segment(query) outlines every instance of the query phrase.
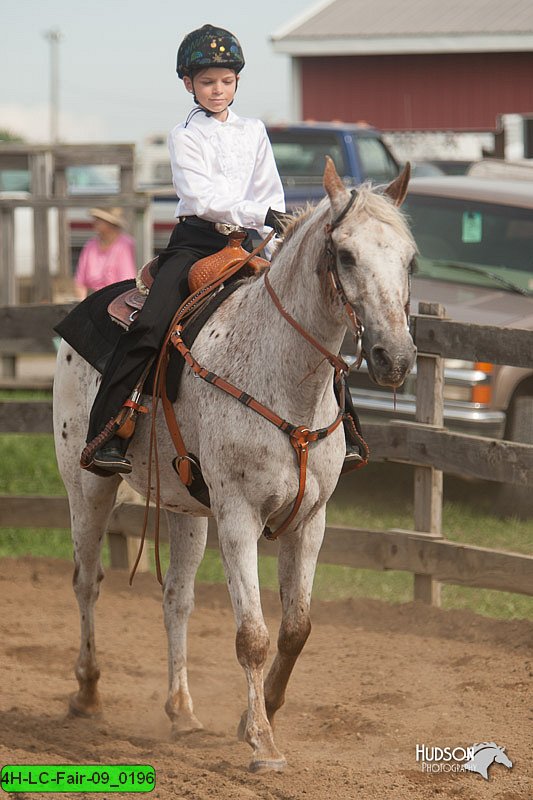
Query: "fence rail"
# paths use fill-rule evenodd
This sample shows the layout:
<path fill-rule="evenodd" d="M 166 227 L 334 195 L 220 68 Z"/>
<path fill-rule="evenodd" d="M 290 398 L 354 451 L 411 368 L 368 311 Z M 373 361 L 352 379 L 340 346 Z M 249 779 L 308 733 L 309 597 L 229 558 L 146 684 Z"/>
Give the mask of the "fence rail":
<path fill-rule="evenodd" d="M 533 330 L 515 329 L 456 322 L 448 319 L 438 319 L 433 316 L 423 314 L 413 316 L 412 330 L 419 351 L 425 354 L 437 355 L 442 357 L 494 363 L 529 368 L 533 367 Z"/>
<path fill-rule="evenodd" d="M 419 532 L 396 529 L 387 531 L 327 526 L 325 539 L 319 557 L 319 562 L 381 571 L 396 570 L 427 576 L 438 581 L 460 585 L 533 595 L 533 556 L 457 543 Z M 70 524 L 68 500 L 64 497 L 18 496 L 0 495 L 0 506 L 2 510 L 2 527 L 57 527 L 68 528 Z M 143 525 L 144 507 L 134 503 L 120 503 L 114 508 L 107 531 L 126 539 L 136 539 Z M 277 556 L 278 545 L 261 537 L 259 544 L 260 555 Z M 207 547 L 217 548 L 218 544 L 214 522 L 210 521 Z M 152 528 L 155 518 L 155 510 L 150 508 L 147 538 L 153 540 Z M 162 514 L 160 522 L 161 541 L 168 541 L 165 518 Z"/>
<path fill-rule="evenodd" d="M 395 422 L 365 425 L 365 434 L 375 461 L 393 461 L 415 466 L 415 530 L 376 531 L 328 526 L 320 557 L 321 562 L 378 570 L 405 570 L 415 575 L 415 597 L 438 604 L 440 582 L 533 595 L 533 556 L 483 548 L 448 541 L 442 537 L 440 527 L 442 504 L 442 472 L 460 473 L 472 477 L 533 487 L 533 445 L 464 435 L 445 430 L 438 420 L 442 405 L 442 357 L 451 357 L 493 362 L 533 368 L 533 332 L 459 323 L 425 314 L 413 317 L 413 332 L 419 352 L 419 396 L 420 409 L 417 423 Z M 72 306 L 0 307 L 0 354 L 20 344 L 22 352 L 53 352 L 52 328 Z M 4 527 L 69 527 L 68 501 L 63 497 L 0 496 L 0 525 Z M 19 402 L 0 402 L 0 433 L 52 433 L 52 408 L 50 400 Z M 112 555 L 115 566 L 127 566 L 135 540 L 142 527 L 143 507 L 122 503 L 114 509 L 108 530 L 113 537 Z M 260 550 L 271 555 L 276 552 L 275 546 L 262 540 Z M 207 546 L 216 546 L 216 532 L 211 524 Z M 165 536 L 165 523 L 162 517 L 162 531 Z"/>

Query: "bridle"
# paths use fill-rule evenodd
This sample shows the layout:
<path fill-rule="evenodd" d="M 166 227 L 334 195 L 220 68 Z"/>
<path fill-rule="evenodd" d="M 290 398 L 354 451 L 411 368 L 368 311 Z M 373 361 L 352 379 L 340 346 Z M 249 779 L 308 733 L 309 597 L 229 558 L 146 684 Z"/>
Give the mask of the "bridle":
<path fill-rule="evenodd" d="M 326 270 L 334 291 L 340 301 L 348 319 L 348 326 L 352 333 L 356 342 L 356 353 L 355 368 L 359 367 L 363 359 L 362 339 L 365 328 L 358 318 L 353 306 L 350 304 L 338 273 L 336 253 L 333 244 L 332 233 L 340 224 L 352 207 L 357 197 L 357 192 L 354 188 L 350 193 L 350 198 L 339 214 L 329 223 L 325 226 L 327 263 Z M 349 372 L 349 367 L 340 356 L 336 356 L 328 351 L 291 316 L 283 306 L 279 298 L 276 294 L 268 278 L 268 270 L 264 274 L 265 286 L 279 312 L 293 328 L 327 359 L 338 375 Z"/>
<path fill-rule="evenodd" d="M 357 190 L 353 188 L 350 192 L 350 198 L 344 207 L 332 221 L 325 226 L 326 235 L 327 273 L 333 288 L 341 303 L 348 320 L 348 326 L 354 338 L 356 349 L 356 357 L 353 365 L 357 370 L 361 365 L 364 354 L 362 341 L 364 332 L 364 326 L 358 318 L 354 309 L 348 299 L 338 272 L 337 259 L 332 237 L 333 232 L 340 224 L 352 207 L 357 197 Z"/>

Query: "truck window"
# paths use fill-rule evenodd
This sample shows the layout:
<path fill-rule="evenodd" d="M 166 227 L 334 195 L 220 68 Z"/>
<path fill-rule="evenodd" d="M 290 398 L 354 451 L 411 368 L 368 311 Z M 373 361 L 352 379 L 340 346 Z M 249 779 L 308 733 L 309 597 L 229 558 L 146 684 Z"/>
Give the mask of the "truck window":
<path fill-rule="evenodd" d="M 357 138 L 357 142 L 363 178 L 366 180 L 371 180 L 375 183 L 386 183 L 394 179 L 398 174 L 398 167 L 383 143 L 380 139 L 373 137 L 366 137 L 362 136 Z"/>
<path fill-rule="evenodd" d="M 506 271 L 511 279 L 530 290 L 533 271 L 533 223 L 531 210 L 502 204 L 423 195 L 411 193 L 408 197 L 403 207 L 408 217 L 412 231 L 420 251 L 419 275 L 448 279 L 438 262 L 450 261 L 486 267 L 504 276 Z M 452 279 L 474 284 L 479 282 L 473 273 L 455 271 Z"/>
<path fill-rule="evenodd" d="M 325 156 L 329 155 L 333 160 L 338 173 L 344 177 L 348 172 L 341 146 L 335 134 L 279 131 L 270 131 L 269 135 L 278 169 L 283 182 L 291 184 L 321 183 L 325 165 Z"/>

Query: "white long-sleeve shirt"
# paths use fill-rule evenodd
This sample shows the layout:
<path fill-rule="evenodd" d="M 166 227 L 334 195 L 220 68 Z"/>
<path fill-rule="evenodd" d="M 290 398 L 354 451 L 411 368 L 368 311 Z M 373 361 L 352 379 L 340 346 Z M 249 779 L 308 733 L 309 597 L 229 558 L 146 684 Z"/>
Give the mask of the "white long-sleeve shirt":
<path fill-rule="evenodd" d="M 176 211 L 176 217 L 194 215 L 213 222 L 224 222 L 254 229 L 264 236 L 270 229 L 264 227 L 264 220 L 269 207 L 284 212 L 285 204 L 283 189 L 264 124 L 261 120 L 239 117 L 228 108 L 228 119 L 223 122 L 208 116 L 201 110 L 191 116 L 188 122 L 177 125 L 171 132 L 168 140 L 174 186 L 179 199 Z"/>

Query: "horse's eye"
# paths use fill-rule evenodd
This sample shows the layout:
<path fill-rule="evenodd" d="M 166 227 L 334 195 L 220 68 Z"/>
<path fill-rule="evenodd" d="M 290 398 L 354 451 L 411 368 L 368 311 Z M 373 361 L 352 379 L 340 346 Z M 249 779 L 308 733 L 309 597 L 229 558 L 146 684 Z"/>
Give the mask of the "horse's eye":
<path fill-rule="evenodd" d="M 351 251 L 341 248 L 338 252 L 338 258 L 342 266 L 349 268 L 352 268 L 356 266 L 356 262 L 353 254 Z"/>
<path fill-rule="evenodd" d="M 416 256 L 414 256 L 409 265 L 409 274 L 412 275 L 417 273 L 418 271 L 418 264 Z"/>

